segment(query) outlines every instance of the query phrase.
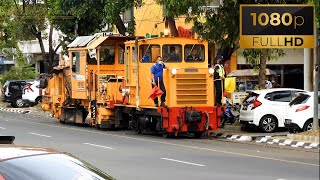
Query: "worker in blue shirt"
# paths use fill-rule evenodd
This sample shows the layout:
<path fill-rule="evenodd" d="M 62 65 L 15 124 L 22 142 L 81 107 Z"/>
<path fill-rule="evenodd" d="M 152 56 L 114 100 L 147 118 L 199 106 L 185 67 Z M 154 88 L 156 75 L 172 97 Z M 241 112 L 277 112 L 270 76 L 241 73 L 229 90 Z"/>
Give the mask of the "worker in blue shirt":
<path fill-rule="evenodd" d="M 151 53 L 150 55 L 150 50 L 147 50 L 145 54 L 142 59 L 142 62 L 152 62 L 150 61 Z"/>
<path fill-rule="evenodd" d="M 154 65 L 152 65 L 151 70 L 151 80 L 153 80 L 152 85 L 152 89 L 155 85 L 158 86 L 163 92 L 163 94 L 161 96 L 161 102 L 160 106 L 165 107 L 166 107 L 165 103 L 166 99 L 166 91 L 163 80 L 163 69 L 166 69 L 166 67 L 162 60 L 161 56 L 158 56 Z M 158 99 L 159 98 L 155 98 L 154 101 L 154 102 L 157 108 L 159 106 Z"/>

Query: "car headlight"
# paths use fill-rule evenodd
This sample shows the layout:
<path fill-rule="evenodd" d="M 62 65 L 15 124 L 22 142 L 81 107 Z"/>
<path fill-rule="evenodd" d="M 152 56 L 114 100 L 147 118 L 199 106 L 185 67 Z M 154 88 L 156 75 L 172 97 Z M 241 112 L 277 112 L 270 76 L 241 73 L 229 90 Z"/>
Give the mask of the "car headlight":
<path fill-rule="evenodd" d="M 214 69 L 213 68 L 209 68 L 209 74 L 213 75 L 214 73 Z"/>
<path fill-rule="evenodd" d="M 172 75 L 176 75 L 177 73 L 177 69 L 172 69 L 171 71 Z"/>

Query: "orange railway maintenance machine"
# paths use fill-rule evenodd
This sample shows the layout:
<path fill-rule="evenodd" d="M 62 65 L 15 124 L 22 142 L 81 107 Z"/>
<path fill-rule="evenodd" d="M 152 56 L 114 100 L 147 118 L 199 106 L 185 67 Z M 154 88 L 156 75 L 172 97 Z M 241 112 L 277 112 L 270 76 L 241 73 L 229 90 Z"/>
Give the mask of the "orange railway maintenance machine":
<path fill-rule="evenodd" d="M 189 38 L 167 37 L 148 39 L 143 39 L 139 37 L 130 37 L 115 35 L 97 35 L 91 36 L 79 37 L 69 45 L 69 62 L 63 63 L 56 67 L 43 84 L 46 88 L 46 94 L 43 99 L 42 108 L 48 111 L 62 123 L 67 122 L 90 124 L 100 128 L 132 128 L 140 133 L 149 132 L 161 133 L 165 136 L 177 136 L 178 134 L 191 133 L 198 137 L 206 132 L 217 130 L 220 120 L 221 108 L 214 106 L 213 68 L 208 68 L 208 42 Z M 162 56 L 167 69 L 164 70 L 163 78 L 167 94 L 166 101 L 166 107 L 155 107 L 153 100 L 149 98 L 152 87 L 150 81 L 151 67 L 158 55 Z"/>

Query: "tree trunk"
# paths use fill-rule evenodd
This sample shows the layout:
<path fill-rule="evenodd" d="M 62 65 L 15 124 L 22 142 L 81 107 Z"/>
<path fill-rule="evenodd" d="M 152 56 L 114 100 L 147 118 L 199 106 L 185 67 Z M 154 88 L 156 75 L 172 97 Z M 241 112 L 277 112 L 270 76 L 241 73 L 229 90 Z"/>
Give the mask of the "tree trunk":
<path fill-rule="evenodd" d="M 120 15 L 118 15 L 117 20 L 116 26 L 120 34 L 125 35 L 126 29 L 122 19 L 121 19 Z"/>
<path fill-rule="evenodd" d="M 35 33 L 36 37 L 38 40 L 40 46 L 41 52 L 43 58 L 44 66 L 44 71 L 47 72 L 48 72 L 48 68 L 46 62 L 48 62 L 46 55 L 46 54 L 42 38 L 41 32 L 37 30 L 35 26 L 32 26 L 33 30 Z"/>
<path fill-rule="evenodd" d="M 53 42 L 52 37 L 53 39 L 52 35 L 53 37 L 53 27 L 51 24 L 49 34 L 49 52 L 48 67 L 49 72 L 52 68 L 54 57 L 55 53 L 53 49 L 53 44 L 52 44 Z"/>
<path fill-rule="evenodd" d="M 259 79 L 259 85 L 260 89 L 265 89 L 266 72 L 266 68 L 267 58 L 269 50 L 270 49 L 262 49 L 261 52 L 262 52 L 260 58 L 260 62 Z"/>
<path fill-rule="evenodd" d="M 173 37 L 177 37 L 179 36 L 178 32 L 174 18 L 170 17 L 167 17 L 169 27 L 171 36 Z"/>

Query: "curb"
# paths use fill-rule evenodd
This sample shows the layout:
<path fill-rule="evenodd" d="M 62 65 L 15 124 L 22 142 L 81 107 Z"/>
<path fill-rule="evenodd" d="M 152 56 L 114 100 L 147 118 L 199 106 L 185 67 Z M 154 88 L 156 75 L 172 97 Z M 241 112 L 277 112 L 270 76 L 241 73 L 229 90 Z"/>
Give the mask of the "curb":
<path fill-rule="evenodd" d="M 13 112 L 13 113 L 26 114 L 30 113 L 30 111 L 26 110 L 19 110 L 7 108 L 1 108 L 0 106 L 0 111 Z"/>
<path fill-rule="evenodd" d="M 296 147 L 308 149 L 316 149 L 320 150 L 320 144 L 315 142 L 310 142 L 296 141 L 288 139 L 274 139 L 270 137 L 261 137 L 263 138 L 259 138 L 255 139 L 255 142 L 259 143 L 276 144 L 277 144 L 281 146 L 285 146 Z"/>
<path fill-rule="evenodd" d="M 303 135 L 293 134 L 289 134 L 286 136 L 290 139 L 298 141 L 308 141 L 312 142 L 319 143 L 319 141 L 320 137 L 318 136 L 309 136 Z"/>
<path fill-rule="evenodd" d="M 239 141 L 251 141 L 257 143 L 261 143 L 272 144 L 282 146 L 288 146 L 296 148 L 313 149 L 320 150 L 320 144 L 315 142 L 308 142 L 296 141 L 288 139 L 275 139 L 270 136 L 257 136 L 237 135 L 231 134 L 217 133 L 213 133 L 210 137 L 222 139 L 232 140 Z"/>
<path fill-rule="evenodd" d="M 240 135 L 228 134 L 219 133 L 215 134 L 212 134 L 211 137 L 215 138 L 226 139 L 230 140 L 245 141 L 252 141 L 253 139 L 253 137 L 251 136 L 246 136 Z"/>

